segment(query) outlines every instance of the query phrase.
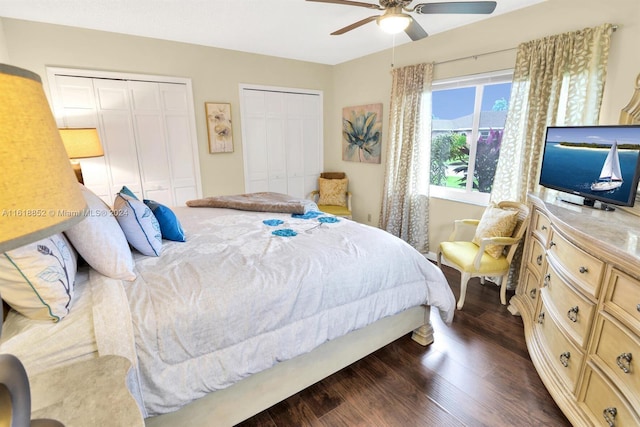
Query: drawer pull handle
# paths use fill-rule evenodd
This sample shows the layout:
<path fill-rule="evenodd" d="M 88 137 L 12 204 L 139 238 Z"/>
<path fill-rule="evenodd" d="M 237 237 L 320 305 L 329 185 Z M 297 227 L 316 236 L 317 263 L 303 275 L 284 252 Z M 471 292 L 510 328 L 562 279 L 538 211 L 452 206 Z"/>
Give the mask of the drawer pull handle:
<path fill-rule="evenodd" d="M 537 288 L 535 288 L 530 291 L 530 297 L 533 299 L 537 298 L 536 297 L 537 292 Z"/>
<path fill-rule="evenodd" d="M 536 262 L 538 266 L 541 266 L 542 264 L 542 255 L 538 255 L 537 259 L 536 257 Z"/>
<path fill-rule="evenodd" d="M 551 276 L 552 275 L 549 274 L 545 275 L 543 285 L 544 287 L 548 287 L 550 282 Z"/>
<path fill-rule="evenodd" d="M 542 231 L 546 231 L 547 230 L 547 226 L 546 225 L 542 225 L 541 228 Z"/>
<path fill-rule="evenodd" d="M 582 274 L 584 274 L 588 272 L 588 268 L 583 266 L 582 265 L 579 269 L 579 272 Z"/>
<path fill-rule="evenodd" d="M 537 322 L 540 324 L 543 324 L 544 322 L 545 313 L 544 312 L 540 312 L 539 316 L 538 314 L 538 318 Z"/>
<path fill-rule="evenodd" d="M 550 244 L 550 248 L 557 245 L 556 244 L 554 241 L 553 241 L 551 241 Z"/>
<path fill-rule="evenodd" d="M 639 313 L 640 311 L 640 304 L 637 304 L 636 308 Z"/>
<path fill-rule="evenodd" d="M 617 413 L 617 409 L 614 407 L 610 407 L 603 410 L 603 417 L 610 427 L 615 427 L 615 420 Z"/>
<path fill-rule="evenodd" d="M 567 313 L 568 318 L 573 322 L 577 322 L 577 316 L 579 311 L 579 307 L 577 306 L 573 306 L 575 307 L 570 308 Z"/>
<path fill-rule="evenodd" d="M 616 360 L 617 364 L 619 367 L 625 374 L 630 372 L 630 364 L 632 360 L 632 354 L 630 353 L 622 353 L 621 355 L 617 356 Z"/>
<path fill-rule="evenodd" d="M 568 367 L 570 356 L 571 358 L 570 352 L 564 352 L 559 356 L 560 361 L 564 367 Z"/>

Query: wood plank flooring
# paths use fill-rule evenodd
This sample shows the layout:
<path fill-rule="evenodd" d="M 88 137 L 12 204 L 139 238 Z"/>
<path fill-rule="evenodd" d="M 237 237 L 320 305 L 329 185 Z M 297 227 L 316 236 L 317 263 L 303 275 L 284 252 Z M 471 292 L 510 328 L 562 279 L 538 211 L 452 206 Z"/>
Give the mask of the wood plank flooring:
<path fill-rule="evenodd" d="M 499 288 L 492 284 L 480 285 L 477 278 L 469 282 L 465 305 L 461 311 L 457 311 L 452 325 L 448 328 L 437 316 L 431 316 L 435 332 L 435 342 L 426 348 L 417 344 L 407 335 L 318 383 L 240 424 L 241 427 L 261 426 L 268 427 L 303 426 L 349 427 L 354 426 L 380 427 L 455 426 L 549 426 L 558 427 L 571 426 L 550 396 L 538 376 L 528 355 L 524 338 L 521 318 L 510 314 L 499 302 Z M 459 292 L 459 275 L 455 270 L 445 267 L 445 274 L 457 299 Z"/>

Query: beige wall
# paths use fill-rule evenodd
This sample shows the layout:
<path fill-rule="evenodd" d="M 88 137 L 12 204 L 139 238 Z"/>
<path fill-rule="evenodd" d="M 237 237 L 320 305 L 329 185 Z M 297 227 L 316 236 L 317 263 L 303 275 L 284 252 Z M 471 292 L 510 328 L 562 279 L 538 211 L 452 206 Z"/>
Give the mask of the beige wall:
<path fill-rule="evenodd" d="M 243 152 L 242 154 L 239 95 L 239 83 L 280 87 L 312 89 L 323 91 L 325 103 L 325 115 L 329 114 L 326 107 L 333 104 L 332 95 L 332 75 L 330 66 L 174 42 L 45 24 L 4 18 L 2 21 L 6 36 L 6 43 L 12 64 L 38 73 L 42 77 L 47 95 L 46 66 L 54 66 L 185 77 L 190 78 L 193 86 L 203 194 L 207 196 L 225 194 L 235 194 L 244 192 Z M 234 142 L 234 153 L 209 154 L 204 106 L 205 101 L 216 102 L 231 102 Z"/>
<path fill-rule="evenodd" d="M 0 63 L 9 63 L 9 58 L 7 49 L 6 44 L 6 40 L 4 32 L 3 22 L 1 18 L 0 20 Z"/>
<path fill-rule="evenodd" d="M 483 57 L 483 53 L 515 48 L 519 43 L 552 35 L 607 23 L 617 24 L 620 29 L 613 35 L 609 61 L 609 68 L 600 121 L 603 125 L 617 122 L 620 109 L 628 102 L 633 91 L 635 79 L 640 71 L 640 55 L 636 54 L 640 37 L 640 2 L 636 0 L 550 0 L 546 2 L 445 33 L 434 35 L 420 41 L 406 44 L 395 48 L 395 67 L 425 62 L 435 62 L 434 79 L 465 75 L 503 69 L 512 68 L 515 60 L 516 49 Z M 339 65 L 334 67 L 334 104 L 325 120 L 339 123 L 341 107 L 383 101 L 383 126 L 387 129 L 391 79 L 389 72 L 392 54 L 387 51 Z M 325 135 L 325 168 L 346 170 L 350 178 L 350 187 L 354 195 L 354 219 L 365 222 L 368 214 L 373 214 L 371 223 L 377 224 L 381 200 L 381 187 L 384 177 L 386 133 L 383 140 L 383 156 L 381 165 L 362 165 L 342 161 L 338 147 L 340 129 L 336 126 L 331 134 Z M 483 211 L 482 207 L 432 198 L 430 212 L 430 246 L 432 253 L 440 241 L 448 237 L 453 219 L 466 218 L 479 218 Z M 446 61 L 480 54 L 477 58 L 438 64 Z"/>
<path fill-rule="evenodd" d="M 343 107 L 383 102 L 383 127 L 387 130 L 392 54 L 386 51 L 332 67 L 192 45 L 2 18 L 6 48 L 12 64 L 32 70 L 45 77 L 45 65 L 190 77 L 193 83 L 204 195 L 237 193 L 243 191 L 244 182 L 239 112 L 239 83 L 314 89 L 324 91 L 324 108 L 325 170 L 341 170 L 348 174 L 353 195 L 354 219 L 376 225 L 379 217 L 385 158 L 386 136 L 383 140 L 383 157 L 380 165 L 343 162 L 341 155 L 341 112 Z M 515 58 L 515 49 L 482 57 L 483 53 L 514 48 L 521 42 L 609 22 L 620 26 L 613 38 L 600 123 L 616 123 L 620 109 L 629 101 L 640 65 L 637 48 L 640 37 L 640 2 L 635 0 L 549 0 L 541 4 L 401 46 L 395 48 L 395 66 L 401 66 L 423 62 L 435 62 L 435 79 L 512 68 Z M 232 102 L 235 153 L 208 155 L 203 105 L 205 101 Z M 440 241 L 448 236 L 453 218 L 480 217 L 483 207 L 432 198 L 430 216 L 430 239 L 432 252 Z M 480 54 L 477 58 L 436 65 L 440 62 Z M 0 32 L 0 55 L 3 44 Z"/>

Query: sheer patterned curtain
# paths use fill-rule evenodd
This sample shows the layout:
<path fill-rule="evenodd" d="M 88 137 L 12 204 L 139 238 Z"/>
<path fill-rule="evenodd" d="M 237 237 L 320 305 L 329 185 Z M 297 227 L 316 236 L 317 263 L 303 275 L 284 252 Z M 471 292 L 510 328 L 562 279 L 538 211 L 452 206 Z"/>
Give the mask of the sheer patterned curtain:
<path fill-rule="evenodd" d="M 553 125 L 592 125 L 598 123 L 602 95 L 605 81 L 611 34 L 613 30 L 612 24 L 604 24 L 599 27 L 561 34 L 521 44 L 518 48 L 508 112 L 491 197 L 492 201 L 510 200 L 524 202 L 528 192 L 534 191 L 537 185 L 546 127 Z"/>
<path fill-rule="evenodd" d="M 423 253 L 429 251 L 428 226 L 429 222 L 428 207 L 429 173 L 430 167 L 430 146 L 424 143 L 425 138 L 430 138 L 431 130 L 431 87 L 433 72 L 433 64 L 418 64 L 393 70 L 386 168 L 379 227 L 401 238 Z"/>
<path fill-rule="evenodd" d="M 606 70 L 613 25 L 604 24 L 599 27 L 561 34 L 521 44 L 518 49 L 509 106 L 498 163 L 491 194 L 491 200 L 496 203 L 502 200 L 526 202 L 527 193 L 535 190 L 538 184 L 540 166 L 543 150 L 546 127 L 554 125 L 592 125 L 598 123 L 602 95 L 606 78 Z M 514 288 L 517 284 L 523 248 L 520 244 L 512 261 L 508 281 L 508 288 Z"/>

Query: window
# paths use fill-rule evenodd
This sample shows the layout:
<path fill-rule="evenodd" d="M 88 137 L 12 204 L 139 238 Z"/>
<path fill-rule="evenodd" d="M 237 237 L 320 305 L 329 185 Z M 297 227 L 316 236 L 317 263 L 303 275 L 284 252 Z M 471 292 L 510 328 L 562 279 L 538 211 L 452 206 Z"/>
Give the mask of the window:
<path fill-rule="evenodd" d="M 493 183 L 508 106 L 513 71 L 509 70 L 500 72 L 436 81 L 432 84 L 432 115 L 430 192 L 432 196 L 481 204 L 487 204 Z"/>

